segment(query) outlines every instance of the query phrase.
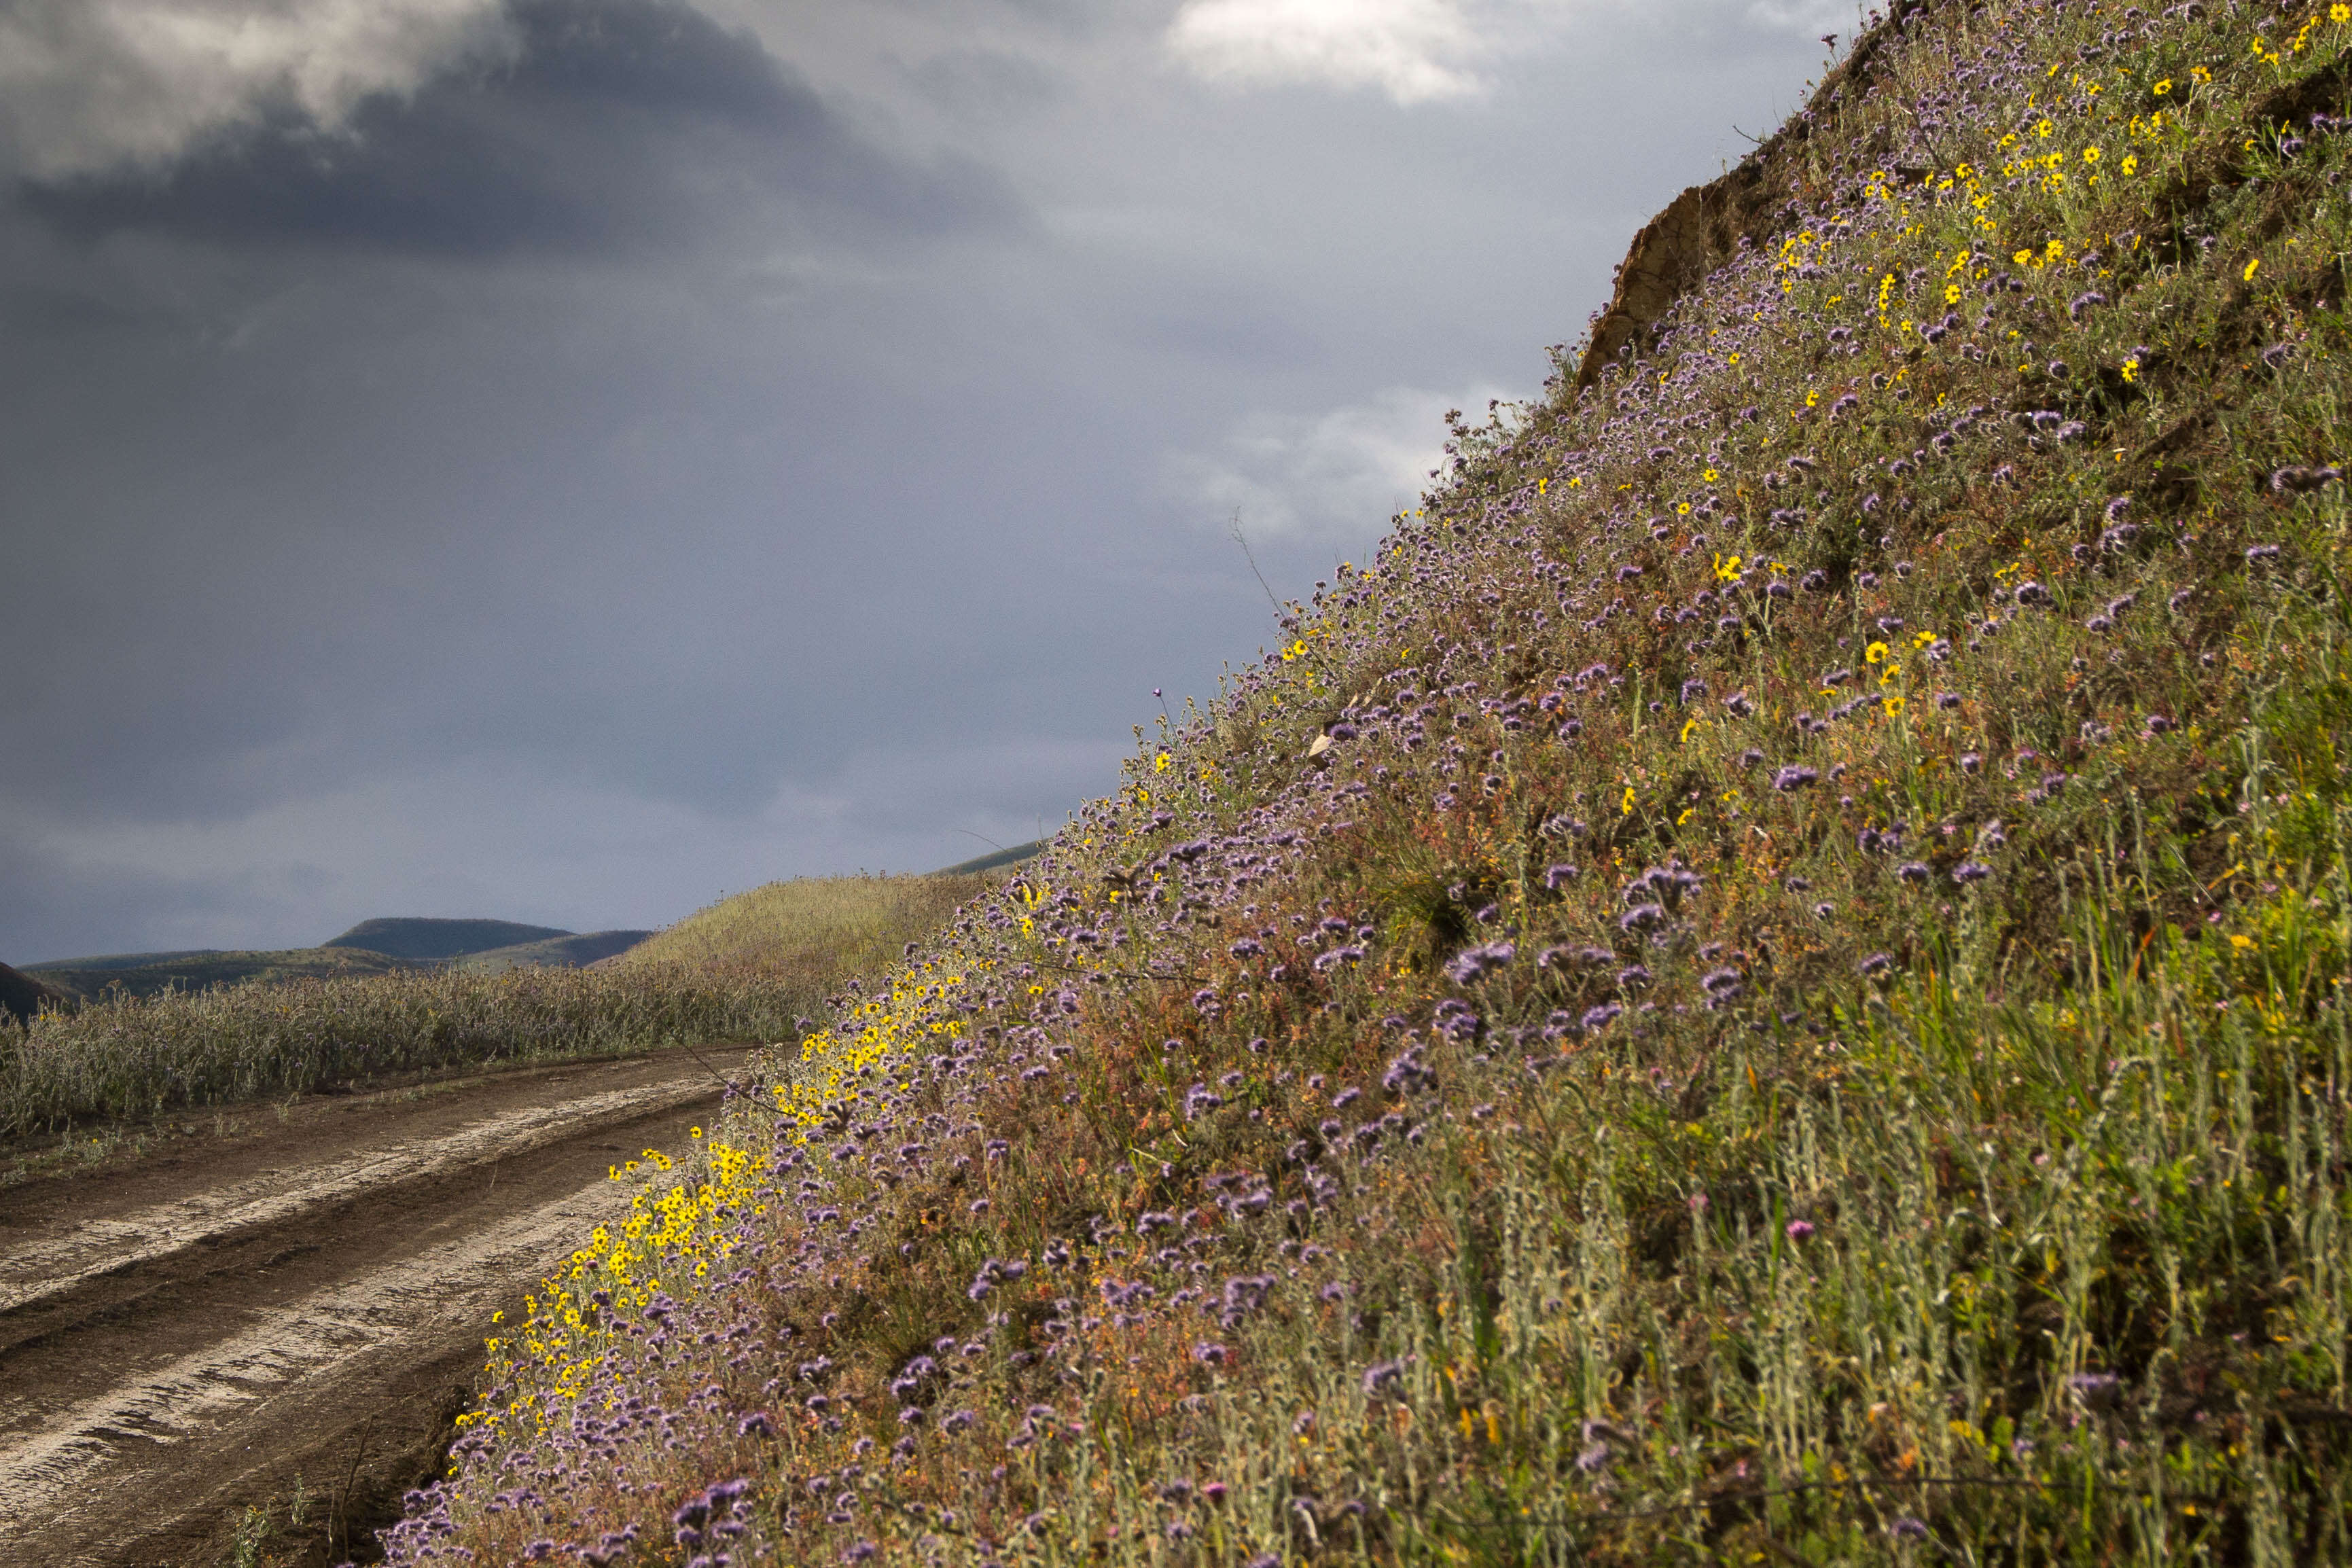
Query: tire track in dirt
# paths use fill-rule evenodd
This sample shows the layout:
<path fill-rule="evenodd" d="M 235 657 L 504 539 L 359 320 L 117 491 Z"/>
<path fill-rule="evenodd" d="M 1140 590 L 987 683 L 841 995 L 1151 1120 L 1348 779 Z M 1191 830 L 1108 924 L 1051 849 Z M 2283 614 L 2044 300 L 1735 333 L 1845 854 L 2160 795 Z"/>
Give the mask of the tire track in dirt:
<path fill-rule="evenodd" d="M 380 1187 L 487 1161 L 507 1159 L 579 1134 L 582 1123 L 614 1121 L 618 1113 L 655 1110 L 709 1097 L 709 1085 L 693 1080 L 617 1090 L 579 1100 L 501 1112 L 451 1135 L 407 1140 L 380 1152 L 351 1161 L 283 1171 L 144 1209 L 124 1218 L 96 1219 L 77 1225 L 61 1237 L 0 1254 L 0 1314 L 11 1313 L 71 1290 L 89 1279 L 219 1240 L 235 1232 L 263 1227 L 313 1208 Z"/>
<path fill-rule="evenodd" d="M 427 1478 L 479 1363 L 490 1313 L 518 1298 L 594 1226 L 626 1210 L 632 1187 L 607 1180 L 607 1168 L 647 1147 L 679 1149 L 690 1121 L 709 1111 L 749 1052 L 742 1048 L 499 1075 L 410 1100 L 313 1104 L 245 1140 L 185 1156 L 0 1192 L 0 1563 L 185 1564 L 224 1561 L 232 1521 L 244 1509 L 302 1493 L 316 1500 L 304 1562 L 362 1555 L 405 1489 Z"/>

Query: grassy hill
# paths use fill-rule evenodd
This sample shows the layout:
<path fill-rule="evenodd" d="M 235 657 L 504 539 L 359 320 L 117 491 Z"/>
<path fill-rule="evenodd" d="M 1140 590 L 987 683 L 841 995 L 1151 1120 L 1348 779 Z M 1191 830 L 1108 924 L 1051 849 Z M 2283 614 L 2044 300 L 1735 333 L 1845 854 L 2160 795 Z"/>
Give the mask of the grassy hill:
<path fill-rule="evenodd" d="M 208 950 L 163 955 L 127 955 L 94 961 L 75 961 L 31 967 L 26 973 L 76 999 L 89 999 L 110 993 L 149 998 L 173 990 L 201 991 L 215 986 L 251 984 L 279 984 L 297 980 L 394 973 L 415 968 L 415 964 L 372 951 L 317 948 L 263 952 Z"/>
<path fill-rule="evenodd" d="M 577 967 L 618 955 L 653 933 L 643 931 L 609 931 L 583 934 L 498 921 L 395 918 L 366 921 L 317 948 L 266 952 L 197 950 L 68 959 L 30 967 L 26 971 L 73 998 L 92 998 L 109 991 L 136 996 L 247 983 L 282 984 L 292 980 L 395 973 L 442 962 L 467 973 L 494 974 L 517 967 Z"/>
<path fill-rule="evenodd" d="M 1002 880 L 998 876 L 950 871 L 929 876 L 809 878 L 773 882 L 722 900 L 656 933 L 613 962 L 630 967 L 684 964 L 709 971 L 828 975 L 827 987 L 846 977 L 877 973 L 903 958 L 909 941 L 929 933 L 962 904 Z"/>
<path fill-rule="evenodd" d="M 210 960 L 233 950 L 205 949 L 202 950 L 177 950 L 78 957 L 51 961 L 25 968 L 83 971 L 115 971 L 142 968 L 185 961 Z"/>
<path fill-rule="evenodd" d="M 1896 3 L 1780 134 L 1643 231 L 1591 336 L 1537 402 L 1455 427 L 1448 473 L 1364 563 L 1342 564 L 1272 652 L 1158 735 L 1055 845 L 772 1062 L 772 1090 L 659 1177 L 628 1223 L 593 1234 L 499 1337 L 448 1469 L 389 1541 L 392 1561 L 1077 1563 L 2307 1563 L 2352 1561 L 2352 826 L 2346 453 L 2352 5 Z"/>
<path fill-rule="evenodd" d="M 418 918 L 381 918 L 365 921 L 322 944 L 322 948 L 362 950 L 415 961 L 446 960 L 498 949 L 573 936 L 565 930 L 490 920 Z"/>
<path fill-rule="evenodd" d="M 562 936 L 468 953 L 449 961 L 453 967 L 467 973 L 494 973 L 519 967 L 578 967 L 607 960 L 624 953 L 656 933 L 640 930 L 617 930 Z"/>

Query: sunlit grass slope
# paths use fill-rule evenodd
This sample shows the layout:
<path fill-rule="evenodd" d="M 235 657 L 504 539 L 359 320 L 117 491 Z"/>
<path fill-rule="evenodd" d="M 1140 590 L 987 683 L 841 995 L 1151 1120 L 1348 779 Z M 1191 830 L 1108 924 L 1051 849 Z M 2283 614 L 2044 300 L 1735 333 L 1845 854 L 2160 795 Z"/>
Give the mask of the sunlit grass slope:
<path fill-rule="evenodd" d="M 1905 6 L 1746 169 L 1719 264 L 1588 379 L 1568 360 L 1544 399 L 1458 435 L 1448 476 L 1205 710 L 1162 731 L 1049 850 L 773 1062 L 772 1091 L 654 1180 L 630 1220 L 593 1234 L 495 1340 L 479 1409 L 390 1544 L 394 1560 L 1025 1563 L 2345 1562 L 2352 1559 L 2352 1160 L 2346 578 L 2347 6 L 1949 3 Z"/>
<path fill-rule="evenodd" d="M 640 942 L 614 962 L 633 967 L 686 963 L 716 970 L 747 969 L 782 974 L 824 975 L 821 985 L 835 984 L 841 976 L 879 973 L 903 959 L 906 943 L 939 926 L 961 905 L 1002 879 L 982 875 L 810 878 L 779 881 L 723 899 Z"/>

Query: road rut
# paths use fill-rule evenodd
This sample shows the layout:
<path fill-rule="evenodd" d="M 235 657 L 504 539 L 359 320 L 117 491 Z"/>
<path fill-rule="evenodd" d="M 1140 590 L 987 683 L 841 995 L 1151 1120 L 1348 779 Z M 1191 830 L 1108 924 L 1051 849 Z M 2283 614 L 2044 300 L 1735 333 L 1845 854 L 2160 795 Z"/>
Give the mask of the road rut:
<path fill-rule="evenodd" d="M 84 1172 L 0 1190 L 0 1564 L 84 1563 L 125 1568 L 220 1563 L 247 1508 L 305 1506 L 301 1527 L 278 1536 L 281 1562 L 363 1561 L 403 1490 L 429 1478 L 479 1363 L 488 1323 L 596 1225 L 627 1208 L 629 1188 L 606 1179 L 608 1167 L 652 1148 L 677 1151 L 749 1053 L 737 1048 L 528 1069 L 377 1096 L 319 1097 L 248 1116 L 249 1127 Z"/>

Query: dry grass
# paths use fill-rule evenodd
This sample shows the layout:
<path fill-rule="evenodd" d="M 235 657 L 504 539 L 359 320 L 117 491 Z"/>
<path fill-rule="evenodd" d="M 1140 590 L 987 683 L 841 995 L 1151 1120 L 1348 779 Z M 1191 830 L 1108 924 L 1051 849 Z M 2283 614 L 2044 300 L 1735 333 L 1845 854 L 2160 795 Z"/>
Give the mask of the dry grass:
<path fill-rule="evenodd" d="M 1002 880 L 1002 874 L 811 878 L 772 882 L 706 907 L 611 961 L 613 966 L 635 969 L 685 964 L 709 971 L 805 977 L 819 993 L 849 975 L 874 973 L 901 960 L 908 942 L 932 931 L 961 906 Z"/>
<path fill-rule="evenodd" d="M 796 1037 L 803 1016 L 825 1012 L 826 994 L 853 975 L 880 969 L 998 878 L 980 877 L 814 879 L 776 883 L 714 904 L 612 961 L 585 969 L 525 968 L 497 974 L 403 969 L 382 974 L 313 976 L 138 994 L 118 990 L 20 1027 L 0 1019 L 0 1135 L 16 1135 L 367 1082 L 388 1075 L 464 1069 L 484 1064 L 633 1053 L 675 1046 Z"/>

